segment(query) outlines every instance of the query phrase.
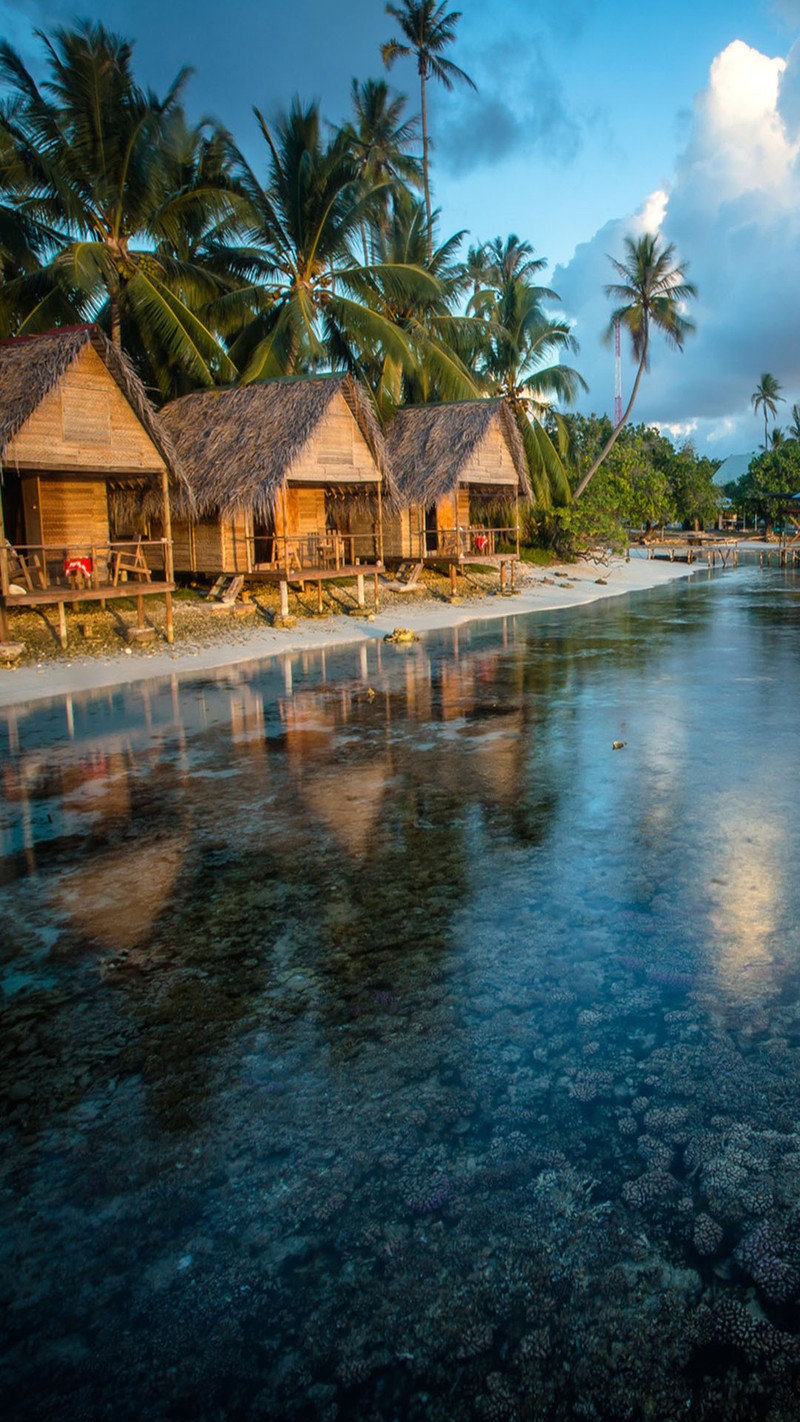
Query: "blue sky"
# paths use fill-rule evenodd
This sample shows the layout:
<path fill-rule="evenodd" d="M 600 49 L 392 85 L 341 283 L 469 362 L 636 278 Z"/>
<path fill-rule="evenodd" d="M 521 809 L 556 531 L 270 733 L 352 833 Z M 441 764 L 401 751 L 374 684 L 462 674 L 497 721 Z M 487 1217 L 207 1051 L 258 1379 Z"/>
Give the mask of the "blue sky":
<path fill-rule="evenodd" d="M 800 396 L 800 299 L 800 44 L 800 0 L 677 0 L 666 10 L 634 0 L 559 0 L 558 6 L 533 5 L 529 0 L 462 0 L 458 43 L 451 56 L 475 78 L 479 91 L 432 92 L 431 123 L 435 144 L 434 186 L 444 235 L 465 227 L 472 242 L 515 231 L 551 262 L 549 278 L 561 295 L 582 347 L 576 362 L 591 386 L 580 407 L 608 411 L 613 398 L 613 360 L 600 338 L 609 307 L 601 289 L 611 274 L 607 253 L 620 254 L 623 235 L 659 223 L 698 283 L 697 334 L 681 356 L 658 345 L 636 414 L 694 438 L 698 448 L 723 456 L 756 446 L 759 432 L 748 401 L 762 371 L 771 370 L 784 385 L 786 415 Z M 39 61 L 33 30 L 89 15 L 136 39 L 138 74 L 160 90 L 184 63 L 196 70 L 188 92 L 192 110 L 224 121 L 253 160 L 259 161 L 252 104 L 271 114 L 294 95 L 318 99 L 331 122 L 347 114 L 350 80 L 382 74 L 379 45 L 395 31 L 382 0 L 231 1 L 226 7 L 209 0 L 48 0 L 0 0 L 3 32 L 35 68 Z M 414 65 L 400 61 L 389 77 L 419 107 Z"/>

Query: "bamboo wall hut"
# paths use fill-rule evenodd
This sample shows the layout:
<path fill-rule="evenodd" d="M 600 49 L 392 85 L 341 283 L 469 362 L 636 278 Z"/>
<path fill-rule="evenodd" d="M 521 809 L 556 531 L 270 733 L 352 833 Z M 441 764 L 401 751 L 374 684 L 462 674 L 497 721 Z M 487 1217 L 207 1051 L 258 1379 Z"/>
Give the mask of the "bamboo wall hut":
<path fill-rule="evenodd" d="M 240 388 L 194 394 L 174 401 L 160 413 L 161 424 L 175 445 L 191 486 L 196 508 L 193 518 L 179 512 L 173 523 L 176 569 L 207 575 L 244 574 L 274 580 L 307 580 L 381 568 L 383 496 L 395 499 L 383 438 L 366 392 L 348 375 L 273 380 Z"/>
<path fill-rule="evenodd" d="M 7 608 L 51 604 L 59 606 L 61 641 L 65 641 L 64 605 L 70 602 L 130 595 L 130 582 L 137 582 L 137 592 L 166 594 L 170 629 L 173 576 L 170 535 L 169 475 L 180 481 L 179 467 L 167 435 L 160 428 L 141 383 L 126 358 L 95 326 L 86 325 L 0 342 L 0 592 L 1 638 L 8 639 Z M 147 540 L 148 520 L 158 518 L 159 538 Z M 185 487 L 184 501 L 192 497 Z"/>
<path fill-rule="evenodd" d="M 384 544 L 387 558 L 453 562 L 496 562 L 509 556 L 509 547 L 519 556 L 519 499 L 531 496 L 523 444 L 513 413 L 506 400 L 479 399 L 445 404 L 406 407 L 398 411 L 391 423 L 386 441 L 402 507 L 386 521 Z"/>

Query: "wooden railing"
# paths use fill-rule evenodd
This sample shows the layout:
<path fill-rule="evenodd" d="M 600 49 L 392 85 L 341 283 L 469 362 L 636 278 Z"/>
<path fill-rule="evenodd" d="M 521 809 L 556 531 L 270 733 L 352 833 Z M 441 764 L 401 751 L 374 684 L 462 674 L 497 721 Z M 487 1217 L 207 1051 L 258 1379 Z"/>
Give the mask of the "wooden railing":
<path fill-rule="evenodd" d="M 422 552 L 426 557 L 467 558 L 473 557 L 478 561 L 483 557 L 495 557 L 505 553 L 519 552 L 519 526 L 495 527 L 476 525 L 467 527 L 461 526 L 456 529 L 429 529 L 421 532 Z"/>
<path fill-rule="evenodd" d="M 127 582 L 148 583 L 155 572 L 163 580 L 171 579 L 170 547 L 166 539 L 149 540 L 131 539 L 105 543 L 81 543 L 13 546 L 7 542 L 0 544 L 0 594 L 14 597 L 13 589 L 19 589 L 24 594 L 72 589 L 114 587 Z"/>
<path fill-rule="evenodd" d="M 374 562 L 376 558 L 376 539 L 371 533 L 342 533 L 336 530 L 328 530 L 322 533 L 303 535 L 290 535 L 248 536 L 252 564 L 255 569 L 287 567 L 302 570 L 337 569 L 360 562 Z"/>

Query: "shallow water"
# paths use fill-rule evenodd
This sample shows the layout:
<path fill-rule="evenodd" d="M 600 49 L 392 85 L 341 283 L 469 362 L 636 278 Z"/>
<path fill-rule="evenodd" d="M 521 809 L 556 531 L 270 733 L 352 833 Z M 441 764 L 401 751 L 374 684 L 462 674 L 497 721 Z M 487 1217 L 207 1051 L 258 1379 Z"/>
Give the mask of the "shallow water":
<path fill-rule="evenodd" d="M 794 895 L 800 838 L 796 751 L 800 677 L 800 586 L 792 574 L 745 566 L 632 598 L 428 637 L 413 647 L 355 646 L 189 682 L 167 681 L 44 705 L 0 718 L 0 987 L 3 993 L 0 1301 L 4 1317 L 0 1405 L 14 1419 L 285 1419 L 796 1418 L 800 1321 L 800 936 Z"/>

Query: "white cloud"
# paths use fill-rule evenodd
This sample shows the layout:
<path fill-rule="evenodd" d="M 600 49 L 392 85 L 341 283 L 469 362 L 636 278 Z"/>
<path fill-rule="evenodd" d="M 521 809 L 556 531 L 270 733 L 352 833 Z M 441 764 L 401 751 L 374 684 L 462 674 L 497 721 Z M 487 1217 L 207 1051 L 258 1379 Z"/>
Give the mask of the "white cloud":
<path fill-rule="evenodd" d="M 800 150 L 800 43 L 784 58 L 769 58 L 737 39 L 712 61 L 707 87 L 696 97 L 688 139 L 677 159 L 673 182 L 648 194 L 638 212 L 607 224 L 591 241 L 579 247 L 571 261 L 555 272 L 554 283 L 575 323 L 582 350 L 578 363 L 592 388 L 581 408 L 610 410 L 613 397 L 613 353 L 598 338 L 608 321 L 609 304 L 601 292 L 613 273 L 606 255 L 621 256 L 623 235 L 658 229 L 686 263 L 700 294 L 690 313 L 698 326 L 682 354 L 670 351 L 657 336 L 653 343 L 651 372 L 644 382 L 633 417 L 680 429 L 691 427 L 698 446 L 718 455 L 753 442 L 753 417 L 749 397 L 763 371 L 772 371 L 783 385 L 787 412 L 800 396 Z M 628 390 L 633 371 L 628 363 L 622 374 Z"/>

